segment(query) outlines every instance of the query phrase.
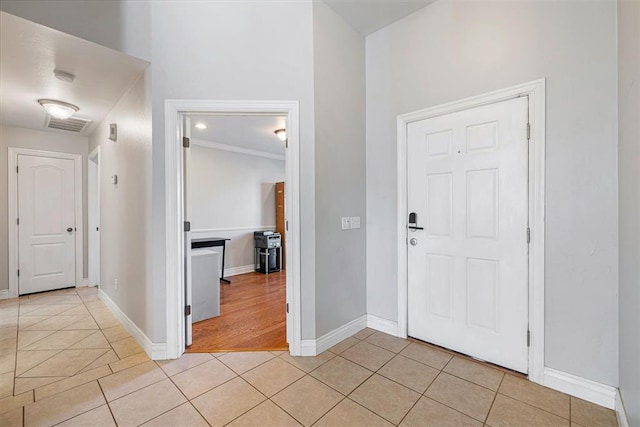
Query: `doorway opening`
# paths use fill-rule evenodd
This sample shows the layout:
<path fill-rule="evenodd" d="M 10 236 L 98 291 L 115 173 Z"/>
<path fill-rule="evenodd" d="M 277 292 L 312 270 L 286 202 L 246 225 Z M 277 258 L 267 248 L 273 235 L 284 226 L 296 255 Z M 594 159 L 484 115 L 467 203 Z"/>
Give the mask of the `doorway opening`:
<path fill-rule="evenodd" d="M 299 167 L 299 129 L 297 101 L 233 101 L 167 100 L 165 104 L 166 152 L 166 196 L 167 312 L 167 358 L 178 358 L 187 348 L 192 332 L 191 324 L 193 312 L 193 275 L 198 267 L 193 265 L 192 248 L 227 252 L 210 258 L 225 259 L 225 268 L 219 267 L 219 276 L 230 281 L 230 285 L 222 281 L 223 292 L 251 281 L 246 278 L 267 276 L 273 288 L 278 289 L 278 281 L 284 281 L 285 296 L 283 309 L 285 316 L 286 336 L 289 352 L 293 355 L 300 355 L 300 318 Z M 280 181 L 272 179 L 264 183 L 272 186 L 275 197 L 275 182 L 286 183 L 283 195 L 285 236 L 281 236 L 285 249 L 279 260 L 279 249 L 275 257 L 277 269 L 282 259 L 284 270 L 277 272 L 272 269 L 272 251 L 255 249 L 254 230 L 266 241 L 265 231 L 275 231 L 275 224 L 253 224 L 234 228 L 251 228 L 243 230 L 228 230 L 228 225 L 226 232 L 244 232 L 243 238 L 226 237 L 220 234 L 223 230 L 214 226 L 198 229 L 198 220 L 193 220 L 193 175 L 185 172 L 192 170 L 194 154 L 188 150 L 231 153 L 246 155 L 249 150 L 255 158 L 256 151 L 264 151 L 249 147 L 233 150 L 221 145 L 229 145 L 219 141 L 199 142 L 194 132 L 196 121 L 206 117 L 230 122 L 243 116 L 258 119 L 276 118 L 285 122 L 286 140 L 278 142 L 284 145 L 284 179 Z M 243 255 L 249 250 L 251 260 L 249 264 L 232 254 L 235 249 L 228 242 L 245 241 Z M 214 199 L 208 198 L 212 209 L 230 209 Z M 270 274 L 246 270 L 251 269 L 264 271 L 265 264 Z M 268 129 L 275 139 L 276 129 Z M 245 273 L 245 278 L 234 273 Z M 211 268 L 211 262 L 202 262 L 207 265 Z M 196 244 L 200 238 L 203 245 Z"/>
<path fill-rule="evenodd" d="M 88 204 L 87 208 L 88 212 L 88 270 L 89 286 L 99 286 L 100 282 L 100 145 L 95 150 L 90 153 L 88 157 Z"/>
<path fill-rule="evenodd" d="M 492 320 L 498 319 L 498 313 L 490 310 L 473 312 L 475 325 L 469 324 L 470 312 L 467 303 L 471 281 L 482 286 L 473 288 L 477 302 L 490 294 L 479 289 L 496 290 L 500 285 L 499 260 L 494 263 L 486 253 L 482 256 L 465 253 L 456 260 L 456 245 L 445 242 L 457 232 L 464 241 L 473 235 L 482 244 L 498 240 L 488 232 L 494 227 L 500 227 L 494 220 L 500 213 L 494 199 L 487 197 L 471 197 L 466 187 L 493 189 L 496 196 L 504 189 L 495 186 L 499 176 L 499 164 L 488 165 L 474 164 L 468 153 L 473 150 L 485 160 L 499 147 L 478 142 L 498 134 L 498 122 L 493 119 L 481 120 L 477 123 L 462 123 L 459 127 L 459 147 L 454 147 L 455 129 L 441 132 L 421 127 L 457 118 L 463 122 L 474 116 L 474 111 L 520 99 L 526 106 L 529 119 L 512 134 L 525 144 L 528 159 L 519 163 L 528 183 L 517 191 L 526 193 L 524 208 L 529 224 L 511 235 L 526 243 L 524 277 L 519 278 L 528 286 L 523 301 L 526 312 L 526 329 L 519 333 L 517 346 L 525 348 L 524 364 L 517 369 L 526 372 L 532 382 L 542 383 L 544 372 L 544 163 L 545 141 L 545 80 L 541 79 L 493 92 L 407 114 L 398 117 L 398 209 L 397 213 L 398 249 L 398 323 L 399 337 L 409 336 L 410 311 L 416 295 L 410 290 L 411 275 L 410 264 L 423 266 L 420 275 L 431 278 L 434 283 L 450 283 L 451 287 L 442 286 L 425 289 L 432 314 L 444 318 L 456 314 L 452 301 L 458 296 L 459 316 L 463 316 L 464 327 L 494 327 Z M 422 137 L 425 165 L 428 170 L 426 178 L 429 189 L 423 194 L 433 210 L 430 215 L 424 208 L 421 213 L 409 207 L 411 181 L 416 181 L 409 176 L 409 160 L 415 155 L 409 148 L 412 130 L 424 130 Z M 457 206 L 467 205 L 458 216 L 453 215 L 455 170 L 447 171 L 448 167 L 456 167 L 463 180 L 457 179 L 459 192 Z M 475 212 L 486 213 L 496 208 L 496 215 L 477 216 L 473 225 L 468 222 L 470 204 L 480 208 Z M 420 262 L 412 250 L 423 246 L 426 251 Z M 472 270 L 477 273 L 472 279 L 467 273 Z M 479 144 L 471 146 L 475 137 Z M 458 155 L 463 161 L 453 161 Z M 451 162 L 442 160 L 448 156 Z"/>
<path fill-rule="evenodd" d="M 286 171 L 286 116 L 279 115 L 185 114 L 183 128 L 190 142 L 184 146 L 184 211 L 191 228 L 185 235 L 187 306 L 191 306 L 191 319 L 187 318 L 187 352 L 215 352 L 269 350 L 288 351 L 286 331 L 286 223 L 285 219 Z"/>

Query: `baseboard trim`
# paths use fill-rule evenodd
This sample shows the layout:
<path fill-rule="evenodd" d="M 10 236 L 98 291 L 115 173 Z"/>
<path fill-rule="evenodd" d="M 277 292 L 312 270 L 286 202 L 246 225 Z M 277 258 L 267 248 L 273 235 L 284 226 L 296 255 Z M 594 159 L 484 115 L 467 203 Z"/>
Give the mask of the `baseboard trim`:
<path fill-rule="evenodd" d="M 616 415 L 618 422 L 619 427 L 630 427 L 630 425 L 626 413 L 623 403 L 622 397 L 620 391 L 616 389 L 615 404 L 615 409 Z"/>
<path fill-rule="evenodd" d="M 327 350 L 347 338 L 355 334 L 367 326 L 367 315 L 363 315 L 339 327 L 315 340 L 302 340 L 301 345 L 301 350 L 302 356 L 315 356 Z"/>
<path fill-rule="evenodd" d="M 152 360 L 159 360 L 166 359 L 167 352 L 166 343 L 153 343 L 119 307 L 101 288 L 98 293 L 99 298 L 112 313 L 123 325 L 131 335 Z"/>
<path fill-rule="evenodd" d="M 0 300 L 8 299 L 11 298 L 10 290 L 8 289 L 2 289 L 4 290 L 0 290 Z"/>
<path fill-rule="evenodd" d="M 544 371 L 543 385 L 550 388 L 554 389 L 610 409 L 616 409 L 616 398 L 617 388 L 567 373 L 546 367 Z"/>
<path fill-rule="evenodd" d="M 75 286 L 78 287 L 86 287 L 91 286 L 89 278 L 84 278 Z"/>
<path fill-rule="evenodd" d="M 311 339 L 313 340 L 301 340 L 301 356 L 315 356 L 318 354 L 316 350 L 316 340 Z"/>
<path fill-rule="evenodd" d="M 367 313 L 367 327 L 394 336 L 398 336 L 398 323 L 395 321 L 393 321 L 376 316 Z"/>
<path fill-rule="evenodd" d="M 236 267 L 226 268 L 224 273 L 224 277 L 228 277 L 237 275 L 242 274 L 250 273 L 255 271 L 255 266 L 252 264 L 248 265 L 240 266 Z"/>

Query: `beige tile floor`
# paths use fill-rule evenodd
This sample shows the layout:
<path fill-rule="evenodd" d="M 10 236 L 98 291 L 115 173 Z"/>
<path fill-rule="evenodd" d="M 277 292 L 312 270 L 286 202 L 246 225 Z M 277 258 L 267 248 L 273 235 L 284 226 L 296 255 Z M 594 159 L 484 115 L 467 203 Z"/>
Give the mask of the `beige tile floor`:
<path fill-rule="evenodd" d="M 47 293 L 0 302 L 0 426 L 208 426 L 311 426 L 523 426 L 616 426 L 615 414 L 611 411 L 531 383 L 520 377 L 431 346 L 396 338 L 367 328 L 317 357 L 295 358 L 284 352 L 261 352 L 214 354 L 186 354 L 178 360 L 152 362 L 97 297 L 94 288 L 78 288 Z"/>

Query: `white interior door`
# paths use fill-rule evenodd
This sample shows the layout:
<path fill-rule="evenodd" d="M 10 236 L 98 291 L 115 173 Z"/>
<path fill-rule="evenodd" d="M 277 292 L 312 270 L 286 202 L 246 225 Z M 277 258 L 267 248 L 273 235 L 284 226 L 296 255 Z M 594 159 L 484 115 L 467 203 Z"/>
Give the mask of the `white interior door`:
<path fill-rule="evenodd" d="M 190 169 L 191 157 L 190 144 L 186 148 L 183 143 L 183 217 L 185 221 L 190 223 L 191 219 L 190 209 L 191 203 L 190 189 L 191 187 Z M 185 305 L 190 308 L 192 307 L 192 277 L 191 254 L 191 233 L 190 228 L 185 228 L 184 236 L 185 272 Z M 189 347 L 192 343 L 192 315 L 190 309 L 185 315 L 185 345 Z M 190 118 L 183 115 L 182 132 L 183 138 L 190 138 Z"/>
<path fill-rule="evenodd" d="M 18 212 L 19 216 L 18 239 L 19 248 L 18 255 L 20 273 L 19 278 L 19 293 L 23 294 L 58 289 L 76 285 L 75 272 L 76 249 L 75 193 L 74 161 L 69 159 L 52 158 L 28 155 L 18 155 Z"/>
<path fill-rule="evenodd" d="M 411 123 L 408 127 L 408 211 L 417 214 L 408 231 L 408 334 L 413 337 L 452 349 L 521 372 L 527 372 L 528 362 L 527 340 L 528 320 L 528 142 L 527 137 L 528 105 L 527 96 Z"/>

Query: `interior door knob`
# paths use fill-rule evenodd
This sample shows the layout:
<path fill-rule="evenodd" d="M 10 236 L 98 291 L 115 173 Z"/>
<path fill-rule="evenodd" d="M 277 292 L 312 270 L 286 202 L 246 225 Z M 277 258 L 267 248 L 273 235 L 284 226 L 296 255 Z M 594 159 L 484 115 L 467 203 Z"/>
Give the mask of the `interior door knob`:
<path fill-rule="evenodd" d="M 71 233 L 73 230 L 73 228 L 69 227 L 68 229 L 67 227 L 67 232 Z"/>
<path fill-rule="evenodd" d="M 409 241 L 412 246 L 416 246 L 418 244 L 418 240 L 415 238 L 411 238 L 410 241 Z"/>

